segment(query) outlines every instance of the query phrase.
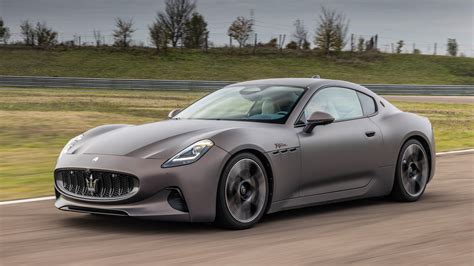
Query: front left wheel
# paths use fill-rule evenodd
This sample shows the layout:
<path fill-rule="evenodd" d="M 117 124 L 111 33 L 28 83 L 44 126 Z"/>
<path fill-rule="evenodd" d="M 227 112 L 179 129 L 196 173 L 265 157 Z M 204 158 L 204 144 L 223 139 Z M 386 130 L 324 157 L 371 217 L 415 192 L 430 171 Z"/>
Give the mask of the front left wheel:
<path fill-rule="evenodd" d="M 219 185 L 217 204 L 216 222 L 223 227 L 231 229 L 246 229 L 251 227 L 258 222 L 265 212 L 268 201 L 269 188 L 267 174 L 261 161 L 254 155 L 250 153 L 241 153 L 230 160 L 223 171 Z"/>

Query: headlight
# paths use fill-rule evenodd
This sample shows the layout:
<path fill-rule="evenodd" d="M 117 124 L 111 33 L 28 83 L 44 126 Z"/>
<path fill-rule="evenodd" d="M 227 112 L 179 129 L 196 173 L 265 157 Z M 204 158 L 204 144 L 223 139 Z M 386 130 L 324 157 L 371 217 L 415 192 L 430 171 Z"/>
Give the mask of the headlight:
<path fill-rule="evenodd" d="M 61 152 L 61 156 L 63 154 L 68 154 L 70 153 L 72 148 L 83 138 L 83 134 L 79 135 L 70 140 L 64 147 Z"/>
<path fill-rule="evenodd" d="M 214 144 L 211 140 L 206 139 L 197 142 L 184 149 L 164 163 L 161 167 L 166 168 L 178 166 L 190 164 L 200 159 Z"/>

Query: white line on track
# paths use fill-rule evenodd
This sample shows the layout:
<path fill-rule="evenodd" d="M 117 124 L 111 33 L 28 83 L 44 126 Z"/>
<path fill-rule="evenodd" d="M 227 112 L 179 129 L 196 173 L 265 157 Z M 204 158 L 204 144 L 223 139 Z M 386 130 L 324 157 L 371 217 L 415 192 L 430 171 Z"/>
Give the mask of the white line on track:
<path fill-rule="evenodd" d="M 459 154 L 470 153 L 474 152 L 474 149 L 468 149 L 464 150 L 457 150 L 453 151 L 443 152 L 436 153 L 437 156 L 440 156 L 454 154 Z"/>
<path fill-rule="evenodd" d="M 42 197 L 34 198 L 24 199 L 8 201 L 4 201 L 0 202 L 0 206 L 3 205 L 8 205 L 12 204 L 25 203 L 38 201 L 51 200 L 55 199 L 55 197 L 53 196 L 45 196 L 47 197 Z"/>
<path fill-rule="evenodd" d="M 18 204 L 22 203 L 26 203 L 40 201 L 51 200 L 55 199 L 55 196 L 45 196 L 47 197 L 42 197 L 25 199 L 6 201 L 0 201 L 0 206 L 5 205 Z M 458 150 L 454 151 L 442 152 L 436 153 L 437 156 L 441 156 L 455 154 L 461 154 L 470 153 L 474 152 L 474 149 L 468 149 L 464 150 Z"/>

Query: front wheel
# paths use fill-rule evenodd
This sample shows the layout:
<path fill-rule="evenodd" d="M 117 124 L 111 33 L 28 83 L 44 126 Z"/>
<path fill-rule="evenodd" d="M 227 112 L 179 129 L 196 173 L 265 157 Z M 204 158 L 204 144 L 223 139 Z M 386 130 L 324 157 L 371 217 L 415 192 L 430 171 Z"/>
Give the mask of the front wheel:
<path fill-rule="evenodd" d="M 428 180 L 430 172 L 430 167 L 428 158 L 425 149 L 419 141 L 412 139 L 404 144 L 399 155 L 393 189 L 391 195 L 395 200 L 409 202 L 416 201 L 421 197 L 425 190 Z"/>
<path fill-rule="evenodd" d="M 229 161 L 224 170 L 219 184 L 217 205 L 216 222 L 223 227 L 231 229 L 246 229 L 251 227 L 257 223 L 264 214 L 268 201 L 269 188 L 267 176 L 264 166 L 256 156 L 250 153 L 243 153 L 236 156 Z"/>

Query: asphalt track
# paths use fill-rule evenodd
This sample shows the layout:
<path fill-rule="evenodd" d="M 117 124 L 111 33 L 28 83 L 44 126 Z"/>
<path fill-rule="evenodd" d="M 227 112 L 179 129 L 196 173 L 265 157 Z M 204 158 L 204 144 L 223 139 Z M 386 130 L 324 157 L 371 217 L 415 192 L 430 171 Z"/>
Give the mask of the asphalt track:
<path fill-rule="evenodd" d="M 137 263 L 142 264 L 311 264 L 319 263 L 330 264 L 348 263 L 371 264 L 437 264 L 446 265 L 461 264 L 474 265 L 474 153 L 445 155 L 437 158 L 437 171 L 423 198 L 415 203 L 397 203 L 382 199 L 361 200 L 289 211 L 268 215 L 254 228 L 243 231 L 229 231 L 218 229 L 209 224 L 167 223 L 137 220 L 125 217 L 106 217 L 64 212 L 55 209 L 51 200 L 5 205 L 0 206 L 1 223 L 0 242 L 1 247 L 0 265 L 34 264 L 46 265 L 57 264 L 81 264 L 92 265 Z"/>

